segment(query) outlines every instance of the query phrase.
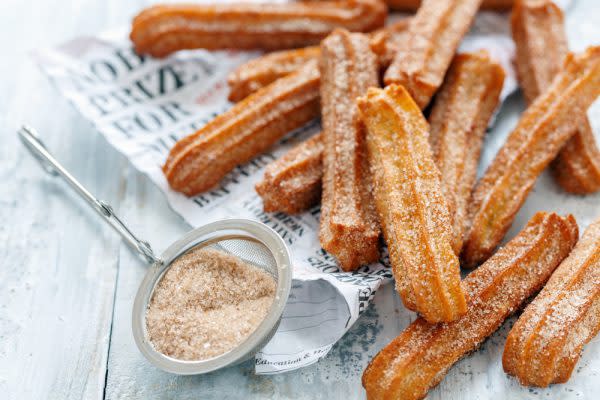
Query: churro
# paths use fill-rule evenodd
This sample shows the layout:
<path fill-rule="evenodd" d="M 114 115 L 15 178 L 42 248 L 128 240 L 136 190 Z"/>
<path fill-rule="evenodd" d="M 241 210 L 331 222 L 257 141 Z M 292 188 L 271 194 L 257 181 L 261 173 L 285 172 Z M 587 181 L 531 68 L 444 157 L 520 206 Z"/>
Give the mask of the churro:
<path fill-rule="evenodd" d="M 430 117 L 430 140 L 435 162 L 441 173 L 441 186 L 449 211 L 452 234 L 452 247 L 458 255 L 462 247 L 468 204 L 476 178 L 477 169 L 484 135 L 490 119 L 499 102 L 505 74 L 501 66 L 491 60 L 485 51 L 456 55 L 446 76 L 445 81 L 436 97 Z"/>
<path fill-rule="evenodd" d="M 305 64 L 308 60 L 317 60 L 320 56 L 320 46 L 312 46 L 298 49 L 285 50 L 269 53 L 243 64 L 230 73 L 228 77 L 228 84 L 230 91 L 228 99 L 236 103 L 259 89 L 270 84 L 276 80 L 295 71 Z"/>
<path fill-rule="evenodd" d="M 371 34 L 370 46 L 372 51 L 376 54 L 381 70 L 388 68 L 396 54 L 402 47 L 407 45 L 410 22 L 413 19 L 408 17 L 400 20 L 383 29 L 381 29 Z"/>
<path fill-rule="evenodd" d="M 469 209 L 470 226 L 462 253 L 463 265 L 474 266 L 487 258 L 494 250 L 510 227 L 515 216 L 533 187 L 537 178 L 548 164 L 555 158 L 561 148 L 574 133 L 575 120 L 573 116 L 588 108 L 600 94 L 600 47 L 591 47 L 583 53 L 576 55 L 570 54 L 566 59 L 563 69 L 554 79 L 549 87 L 529 106 L 485 173 L 474 190 Z"/>
<path fill-rule="evenodd" d="M 422 109 L 426 107 L 435 93 L 442 83 L 446 72 L 461 40 L 468 30 L 480 5 L 481 0 L 424 0 L 410 24 L 409 30 L 408 44 L 400 49 L 396 54 L 384 77 L 386 85 L 395 83 L 403 85 Z"/>
<path fill-rule="evenodd" d="M 178 141 L 171 150 L 163 169 L 165 175 L 172 188 L 189 196 L 197 194 L 210 188 L 218 182 L 237 165 L 248 161 L 266 150 L 287 133 L 303 125 L 319 115 L 319 86 L 320 76 L 317 61 L 311 61 L 297 71 L 256 92 L 213 120 L 196 132 Z"/>
<path fill-rule="evenodd" d="M 364 35 L 356 33 L 352 34 L 344 30 L 336 30 L 321 43 L 322 56 L 320 65 L 321 77 L 321 109 L 324 147 L 323 156 L 324 173 L 319 237 L 322 247 L 337 258 L 343 270 L 347 271 L 355 269 L 361 265 L 376 261 L 379 257 L 378 245 L 380 232 L 373 203 L 370 178 L 367 159 L 364 127 L 359 119 L 355 99 L 369 88 L 378 85 L 378 70 L 376 58 L 369 48 L 369 39 Z"/>
<path fill-rule="evenodd" d="M 568 381 L 584 347 L 600 331 L 600 219 L 587 228 L 583 236 L 569 256 L 556 270 L 542 291 L 525 310 L 508 335 L 503 356 L 503 365 L 506 372 L 517 377 L 521 384 L 545 387 L 552 383 L 563 383 Z"/>
<path fill-rule="evenodd" d="M 568 45 L 562 11 L 551 0 L 517 0 L 512 15 L 512 25 L 513 37 L 516 44 L 516 64 L 519 80 L 526 99 L 530 104 L 551 83 L 552 79 L 560 70 L 562 61 L 568 52 Z M 563 148 L 552 164 L 552 171 L 556 180 L 566 191 L 581 194 L 591 193 L 600 190 L 600 154 L 591 125 L 585 113 L 581 113 L 578 123 L 574 127 L 576 132 Z"/>
<path fill-rule="evenodd" d="M 363 374 L 362 382 L 369 400 L 386 399 L 399 399 L 408 400 L 424 398 L 429 390 L 438 384 L 452 365 L 468 353 L 474 350 L 501 325 L 503 321 L 543 286 L 554 270 L 568 254 L 577 240 L 577 225 L 572 215 L 564 218 L 555 214 L 537 213 L 520 233 L 479 268 L 468 275 L 463 282 L 469 301 L 467 313 L 457 320 L 449 323 L 432 324 L 421 318 L 417 319 L 375 357 Z"/>
<path fill-rule="evenodd" d="M 274 212 L 278 211 L 292 214 L 301 212 L 318 203 L 320 199 L 323 172 L 322 163 L 323 142 L 321 132 L 311 138 L 297 145 L 280 158 L 269 164 L 266 168 L 263 180 L 256 185 L 256 190 L 263 200 L 264 212 Z"/>
<path fill-rule="evenodd" d="M 389 8 L 393 10 L 406 11 L 414 11 L 418 9 L 421 4 L 421 0 L 385 0 Z M 489 10 L 503 11 L 510 10 L 513 5 L 514 0 L 483 0 L 481 6 L 482 9 Z"/>
<path fill-rule="evenodd" d="M 228 76 L 228 84 L 230 88 L 229 100 L 236 102 L 246 97 L 250 94 L 280 78 L 298 69 L 307 61 L 320 58 L 320 46 L 312 46 L 298 49 L 284 50 L 266 54 L 241 65 Z M 397 50 L 406 43 L 407 30 L 410 18 L 405 18 L 395 23 L 372 33 L 370 43 L 372 51 L 376 54 L 381 68 L 386 68 L 390 63 Z"/>
<path fill-rule="evenodd" d="M 451 230 L 447 208 L 440 186 L 440 175 L 435 165 L 428 141 L 428 125 L 419 108 L 402 86 L 392 85 L 382 89 L 370 89 L 365 97 L 359 98 L 358 105 L 367 130 L 367 140 L 371 169 L 374 181 L 376 206 L 389 252 L 397 289 L 407 307 L 417 311 L 429 322 L 454 321 L 466 312 L 466 301 L 461 287 L 459 261 L 451 246 Z"/>
<path fill-rule="evenodd" d="M 334 29 L 340 27 L 353 31 L 367 32 L 383 26 L 387 13 L 387 8 L 381 0 L 349 0 L 345 1 L 270 3 L 216 3 L 211 5 L 191 4 L 157 5 L 144 10 L 134 18 L 130 37 L 138 53 L 151 55 L 157 57 L 164 57 L 178 50 L 202 48 L 211 50 L 220 49 L 253 49 L 276 50 L 308 46 L 317 44 Z"/>

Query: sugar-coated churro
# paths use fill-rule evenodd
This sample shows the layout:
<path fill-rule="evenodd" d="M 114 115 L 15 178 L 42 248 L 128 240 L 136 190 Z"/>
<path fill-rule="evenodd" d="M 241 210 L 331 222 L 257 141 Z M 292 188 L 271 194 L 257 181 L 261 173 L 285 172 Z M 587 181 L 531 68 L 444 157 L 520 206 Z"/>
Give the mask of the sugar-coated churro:
<path fill-rule="evenodd" d="M 466 303 L 460 280 L 459 261 L 451 246 L 451 231 L 447 207 L 441 190 L 439 172 L 436 168 L 428 141 L 428 125 L 419 108 L 404 88 L 395 84 L 382 89 L 371 88 L 365 97 L 359 98 L 358 105 L 367 128 L 367 139 L 370 163 L 375 185 L 375 202 L 389 252 L 397 289 L 407 307 L 416 310 L 429 322 L 453 321 L 466 312 Z"/>
<path fill-rule="evenodd" d="M 468 353 L 474 350 L 501 325 L 503 321 L 543 286 L 554 270 L 568 254 L 577 240 L 577 225 L 572 215 L 564 218 L 555 214 L 537 213 L 520 233 L 479 268 L 469 274 L 463 282 L 469 301 L 467 313 L 457 320 L 449 323 L 432 324 L 421 318 L 417 319 L 375 357 L 363 374 L 362 382 L 367 392 L 367 398 L 371 400 L 396 399 L 410 400 L 424 398 L 429 390 L 438 384 L 452 365 Z"/>
<path fill-rule="evenodd" d="M 424 0 L 410 24 L 409 30 L 408 44 L 399 50 L 385 74 L 384 80 L 386 85 L 394 83 L 403 85 L 422 109 L 426 107 L 430 100 L 442 83 L 445 74 L 461 40 L 468 30 L 480 5 L 481 0 Z"/>
<path fill-rule="evenodd" d="M 364 127 L 358 117 L 355 99 L 369 88 L 378 85 L 378 68 L 376 58 L 369 47 L 369 41 L 366 36 L 358 33 L 352 34 L 344 30 L 336 30 L 321 43 L 321 109 L 324 147 L 323 156 L 323 165 L 324 169 L 320 229 L 319 236 L 322 247 L 335 256 L 344 270 L 352 270 L 362 265 L 376 261 L 379 257 L 378 245 L 380 232 L 373 203 L 371 185 L 367 159 Z"/>
<path fill-rule="evenodd" d="M 385 0 L 389 8 L 393 10 L 406 11 L 414 11 L 418 9 L 421 4 L 421 0 Z M 513 5 L 514 0 L 483 0 L 481 5 L 481 9 L 502 11 L 510 10 Z"/>
<path fill-rule="evenodd" d="M 500 65 L 492 61 L 485 50 L 479 52 L 456 55 L 446 76 L 445 81 L 436 97 L 430 117 L 430 140 L 436 164 L 441 173 L 442 192 L 448 205 L 452 230 L 452 247 L 458 255 L 462 247 L 468 204 L 475 181 L 484 135 L 490 119 L 499 102 L 499 98 L 504 79 L 504 71 Z"/>
<path fill-rule="evenodd" d="M 273 50 L 308 46 L 317 44 L 334 29 L 341 27 L 353 31 L 367 32 L 383 26 L 387 13 L 387 8 L 381 0 L 350 0 L 346 1 L 271 3 L 216 3 L 211 5 L 191 4 L 157 5 L 144 10 L 134 18 L 130 37 L 138 53 L 162 57 L 179 50 L 200 48 L 209 49 L 258 49 Z"/>
<path fill-rule="evenodd" d="M 268 212 L 280 211 L 292 214 L 301 212 L 318 203 L 320 199 L 323 172 L 322 163 L 323 141 L 320 133 L 294 147 L 283 156 L 270 164 L 266 167 L 263 180 L 256 185 L 256 190 L 263 200 L 264 210 Z"/>
<path fill-rule="evenodd" d="M 383 29 L 381 29 L 371 34 L 370 46 L 372 51 L 376 54 L 379 64 L 382 69 L 386 69 L 391 63 L 396 54 L 402 47 L 407 45 L 410 22 L 412 18 L 408 17 L 400 20 Z"/>
<path fill-rule="evenodd" d="M 585 345 L 600 332 L 600 219 L 587 228 L 583 236 L 569 256 L 556 270 L 542 291 L 525 310 L 513 327 L 507 338 L 503 356 L 503 365 L 506 372 L 517 377 L 522 384 L 545 387 L 552 383 L 564 383 L 569 379 Z"/>
<path fill-rule="evenodd" d="M 530 104 L 551 83 L 552 79 L 560 70 L 562 61 L 568 52 L 568 47 L 563 14 L 559 7 L 549 0 L 516 0 L 512 15 L 512 26 L 513 36 L 516 46 L 516 64 L 519 80 L 526 99 Z M 552 171 L 556 180 L 566 191 L 581 194 L 591 193 L 600 190 L 600 154 L 591 125 L 586 115 L 582 113 L 580 120 L 575 126 L 576 132 L 563 148 L 552 164 Z"/>
<path fill-rule="evenodd" d="M 217 183 L 237 165 L 246 162 L 267 149 L 288 132 L 303 125 L 319 115 L 319 86 L 320 76 L 317 61 L 311 61 L 297 71 L 260 90 L 242 101 L 226 112 L 218 116 L 198 131 L 178 141 L 171 150 L 163 169 L 165 175 L 172 188 L 189 196 L 197 194 L 208 189 Z"/>
<path fill-rule="evenodd" d="M 576 55 L 570 54 L 566 59 L 563 69 L 554 79 L 549 87 L 528 108 L 523 114 L 517 126 L 510 135 L 475 188 L 470 205 L 469 219 L 470 224 L 462 253 L 463 265 L 474 266 L 487 258 L 500 242 L 511 225 L 516 214 L 526 199 L 539 175 L 556 156 L 561 148 L 574 133 L 575 120 L 573 116 L 588 108 L 600 94 L 600 47 L 591 47 L 583 53 Z"/>
<path fill-rule="evenodd" d="M 229 100 L 235 102 L 239 101 L 261 88 L 270 84 L 276 80 L 297 70 L 308 61 L 320 58 L 320 46 L 312 46 L 298 49 L 285 50 L 269 53 L 243 64 L 228 75 L 228 85 L 230 89 Z"/>
<path fill-rule="evenodd" d="M 320 46 L 312 46 L 304 48 L 278 51 L 264 55 L 241 65 L 228 76 L 228 84 L 230 88 L 229 100 L 238 102 L 250 94 L 280 78 L 300 68 L 306 61 L 320 58 Z M 378 58 L 380 67 L 385 68 L 389 65 L 397 50 L 406 43 L 407 30 L 410 18 L 405 18 L 395 23 L 372 33 L 370 42 L 371 48 Z"/>

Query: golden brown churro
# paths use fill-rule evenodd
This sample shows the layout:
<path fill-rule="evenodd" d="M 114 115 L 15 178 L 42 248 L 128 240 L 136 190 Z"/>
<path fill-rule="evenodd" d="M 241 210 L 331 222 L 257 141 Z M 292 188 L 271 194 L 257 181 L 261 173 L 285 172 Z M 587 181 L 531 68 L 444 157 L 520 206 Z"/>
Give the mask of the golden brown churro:
<path fill-rule="evenodd" d="M 508 335 L 503 356 L 503 365 L 506 372 L 517 377 L 521 384 L 545 387 L 552 383 L 564 383 L 569 379 L 584 347 L 600 330 L 600 219 L 590 226 L 569 256 L 556 270 L 543 290 L 525 310 Z"/>
<path fill-rule="evenodd" d="M 263 198 L 264 212 L 274 212 L 279 211 L 292 214 L 301 212 L 318 203 L 320 199 L 323 172 L 322 163 L 323 141 L 320 133 L 294 147 L 283 156 L 270 164 L 266 167 L 263 180 L 256 185 L 256 191 Z"/>
<path fill-rule="evenodd" d="M 517 0 L 512 15 L 512 23 L 513 37 L 516 44 L 516 63 L 519 80 L 527 101 L 531 103 L 551 83 L 552 79 L 560 70 L 562 61 L 568 52 L 568 46 L 562 11 L 551 0 Z M 586 115 L 582 114 L 580 120 L 575 127 L 576 132 L 563 148 L 552 165 L 552 171 L 557 181 L 566 191 L 581 194 L 591 193 L 600 190 L 600 154 L 591 125 Z"/>
<path fill-rule="evenodd" d="M 276 80 L 295 71 L 305 64 L 308 60 L 317 60 L 320 56 L 320 46 L 312 46 L 298 49 L 285 50 L 269 53 L 243 64 L 228 75 L 228 84 L 230 89 L 229 100 L 235 102 L 239 101 L 261 88 L 270 84 Z"/>
<path fill-rule="evenodd" d="M 421 4 L 421 0 L 385 0 L 389 8 L 393 10 L 408 11 L 414 11 L 418 9 Z M 513 5 L 514 0 L 483 0 L 481 6 L 482 9 L 489 10 L 505 11 L 510 10 Z"/>
<path fill-rule="evenodd" d="M 130 37 L 138 53 L 162 57 L 179 50 L 200 48 L 209 49 L 257 49 L 274 50 L 316 45 L 335 28 L 342 27 L 352 31 L 368 32 L 383 26 L 387 13 L 386 5 L 381 0 L 349 0 L 345 1 L 273 3 L 268 4 L 252 3 L 230 3 L 206 5 L 192 4 L 159 5 L 148 8 L 134 18 Z"/>
<path fill-rule="evenodd" d="M 456 56 L 446 76 L 445 81 L 435 99 L 430 118 L 430 140 L 436 165 L 441 173 L 442 192 L 448 205 L 452 230 L 452 247 L 458 255 L 462 247 L 468 204 L 474 184 L 484 135 L 490 119 L 499 102 L 499 96 L 503 86 L 505 72 L 500 65 L 492 61 L 484 50 L 479 52 L 460 54 Z"/>
<path fill-rule="evenodd" d="M 396 54 L 402 47 L 407 45 L 409 36 L 409 29 L 411 18 L 404 18 L 383 29 L 377 31 L 371 34 L 370 46 L 372 51 L 376 54 L 379 64 L 382 69 L 386 69 L 391 63 Z"/>
<path fill-rule="evenodd" d="M 440 382 L 449 368 L 462 357 L 476 348 L 501 325 L 503 321 L 543 286 L 554 270 L 568 254 L 577 240 L 577 224 L 572 216 L 562 218 L 555 214 L 537 213 L 520 233 L 478 269 L 470 273 L 463 282 L 469 301 L 467 313 L 457 320 L 449 323 L 432 324 L 420 317 L 416 320 L 374 358 L 364 373 L 362 381 L 370 400 L 397 399 L 410 400 L 424 398 L 428 391 Z"/>
<path fill-rule="evenodd" d="M 226 112 L 218 116 L 198 131 L 178 141 L 171 150 L 163 169 L 165 175 L 172 188 L 189 196 L 197 194 L 208 189 L 217 183 L 237 165 L 248 161 L 266 150 L 287 133 L 303 125 L 317 116 L 319 112 L 319 86 L 320 76 L 317 61 L 311 61 L 299 70 L 260 90 L 242 101 Z"/>
<path fill-rule="evenodd" d="M 375 55 L 370 51 L 368 38 L 361 34 L 351 34 L 344 30 L 336 30 L 321 43 L 321 109 L 324 147 L 323 158 L 324 174 L 319 236 L 322 247 L 337 258 L 342 268 L 347 271 L 355 269 L 361 265 L 376 261 L 379 257 L 378 245 L 380 233 L 373 202 L 366 150 L 364 127 L 358 117 L 355 99 L 369 88 L 378 85 L 378 69 Z"/>
<path fill-rule="evenodd" d="M 228 83 L 230 90 L 229 100 L 237 102 L 259 89 L 288 74 L 295 71 L 307 61 L 313 59 L 318 59 L 320 55 L 320 46 L 313 46 L 299 49 L 285 50 L 266 54 L 241 65 L 228 76 Z M 371 34 L 371 49 L 377 55 L 380 66 L 384 69 L 388 66 L 399 47 L 406 44 L 407 29 L 410 18 L 405 18 L 395 23 Z"/>
<path fill-rule="evenodd" d="M 470 208 L 470 229 L 466 237 L 462 255 L 465 266 L 474 266 L 489 257 L 510 227 L 515 216 L 533 187 L 537 178 L 575 131 L 572 116 L 588 108 L 600 93 L 600 47 L 591 47 L 583 53 L 578 55 L 569 54 L 562 69 L 545 92 L 541 94 L 523 114 L 517 126 L 509 136 L 473 192 Z"/>
<path fill-rule="evenodd" d="M 451 232 L 447 206 L 441 191 L 439 172 L 436 168 L 428 141 L 428 125 L 420 110 L 403 86 L 392 85 L 382 89 L 370 88 L 365 98 L 359 98 L 358 105 L 367 129 L 367 139 L 370 163 L 375 185 L 375 201 L 380 221 L 388 247 L 397 289 L 407 307 L 418 311 L 429 322 L 453 321 L 466 312 L 466 303 L 460 280 L 459 261 L 450 244 Z"/>
<path fill-rule="evenodd" d="M 410 23 L 408 44 L 399 50 L 390 66 L 386 71 L 384 80 L 387 85 L 395 83 L 403 85 L 422 109 L 426 107 L 430 100 L 442 83 L 445 74 L 460 42 L 468 30 L 480 5 L 481 0 L 425 0 Z"/>

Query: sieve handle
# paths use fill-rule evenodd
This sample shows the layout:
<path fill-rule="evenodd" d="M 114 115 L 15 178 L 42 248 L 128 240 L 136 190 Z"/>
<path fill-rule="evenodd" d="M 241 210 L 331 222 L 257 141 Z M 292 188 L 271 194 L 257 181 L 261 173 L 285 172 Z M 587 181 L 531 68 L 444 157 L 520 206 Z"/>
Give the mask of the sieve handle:
<path fill-rule="evenodd" d="M 146 242 L 138 239 L 131 231 L 118 217 L 114 212 L 113 208 L 106 202 L 97 199 L 70 174 L 49 152 L 44 144 L 37 136 L 34 130 L 27 126 L 23 126 L 18 132 L 19 137 L 22 142 L 47 173 L 53 176 L 62 178 L 73 188 L 75 192 L 89 204 L 100 216 L 114 228 L 131 248 L 137 252 L 144 260 L 150 263 L 161 263 L 162 261 L 153 252 L 150 245 Z"/>

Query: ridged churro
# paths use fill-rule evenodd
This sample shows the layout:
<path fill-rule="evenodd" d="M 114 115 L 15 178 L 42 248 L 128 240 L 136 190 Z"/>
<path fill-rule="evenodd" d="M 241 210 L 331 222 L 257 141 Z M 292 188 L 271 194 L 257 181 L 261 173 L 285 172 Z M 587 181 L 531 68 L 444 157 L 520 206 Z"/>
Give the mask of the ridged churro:
<path fill-rule="evenodd" d="M 349 271 L 379 259 L 378 243 L 380 231 L 378 226 L 372 197 L 366 147 L 364 126 L 359 119 L 355 99 L 369 88 L 378 85 L 378 70 L 376 58 L 369 48 L 369 39 L 364 35 L 356 33 L 352 34 L 344 30 L 336 30 L 321 43 L 321 109 L 324 147 L 323 156 L 324 173 L 319 236 L 322 247 L 337 258 L 343 270 Z"/>
<path fill-rule="evenodd" d="M 408 44 L 398 51 L 393 61 L 385 73 L 384 80 L 386 84 L 401 84 L 406 88 L 416 102 L 422 109 L 426 107 L 435 93 L 442 83 L 445 74 L 460 42 L 468 30 L 480 5 L 481 0 L 424 0 L 410 24 L 409 31 Z"/>
<path fill-rule="evenodd" d="M 503 356 L 503 365 L 506 372 L 517 377 L 521 384 L 545 387 L 552 383 L 563 383 L 568 381 L 585 345 L 600 332 L 600 219 L 587 228 L 583 236 L 569 256 L 556 270 L 542 291 L 525 310 L 513 327 L 507 338 Z"/>
<path fill-rule="evenodd" d="M 406 11 L 414 11 L 418 9 L 421 4 L 421 0 L 385 0 L 389 8 L 393 10 Z M 483 0 L 481 6 L 482 9 L 489 10 L 503 11 L 510 10 L 513 5 L 514 0 Z"/>
<path fill-rule="evenodd" d="M 297 71 L 256 92 L 210 122 L 198 131 L 178 141 L 171 150 L 163 169 L 165 175 L 172 188 L 189 196 L 197 194 L 210 188 L 218 182 L 237 165 L 248 161 L 270 147 L 285 134 L 303 125 L 319 115 L 319 86 L 320 76 L 317 61 L 311 61 Z"/>
<path fill-rule="evenodd" d="M 491 60 L 485 51 L 456 55 L 446 76 L 445 81 L 436 97 L 430 117 L 430 140 L 435 162 L 441 173 L 441 187 L 448 206 L 452 231 L 452 247 L 458 255 L 462 247 L 468 204 L 476 178 L 477 169 L 484 135 L 490 119 L 499 102 L 499 98 L 503 85 L 505 73 L 502 67 Z"/>
<path fill-rule="evenodd" d="M 228 84 L 230 88 L 229 100 L 236 102 L 246 97 L 250 94 L 280 78 L 298 69 L 307 61 L 320 58 L 320 46 L 312 46 L 298 49 L 284 50 L 266 54 L 241 65 L 228 76 Z M 372 33 L 370 42 L 371 48 L 378 58 L 380 67 L 385 68 L 389 65 L 397 50 L 406 43 L 407 30 L 410 18 L 405 18 L 395 23 Z"/>
<path fill-rule="evenodd" d="M 428 125 L 420 110 L 403 86 L 392 85 L 382 89 L 371 88 L 365 97 L 359 98 L 358 105 L 367 129 L 367 139 L 370 165 L 375 185 L 375 202 L 389 252 L 397 289 L 407 307 L 417 311 L 429 322 L 454 321 L 466 312 L 466 301 L 461 287 L 459 261 L 451 246 L 451 231 L 447 206 L 441 191 L 439 172 L 436 168 L 428 141 Z"/>
<path fill-rule="evenodd" d="M 320 133 L 294 147 L 283 156 L 270 164 L 266 167 L 263 180 L 256 185 L 256 190 L 263 200 L 264 212 L 274 212 L 278 211 L 292 214 L 301 212 L 316 204 L 320 201 L 323 170 L 322 165 L 323 141 Z"/>
<path fill-rule="evenodd" d="M 371 49 L 377 56 L 380 68 L 385 69 L 390 65 L 397 52 L 404 46 L 406 46 L 408 42 L 410 21 L 413 19 L 409 17 L 400 20 L 383 29 L 378 30 L 371 35 L 370 45 Z"/>
<path fill-rule="evenodd" d="M 334 29 L 341 27 L 353 31 L 367 32 L 383 26 L 387 13 L 387 8 L 381 0 L 349 0 L 345 1 L 270 3 L 218 3 L 210 5 L 192 4 L 157 5 L 144 10 L 134 18 L 130 37 L 138 53 L 151 55 L 157 57 L 164 57 L 178 50 L 202 48 L 211 50 L 218 49 L 253 49 L 276 50 L 308 46 L 317 44 Z"/>
<path fill-rule="evenodd" d="M 469 213 L 470 225 L 462 253 L 463 265 L 474 266 L 489 257 L 509 229 L 516 214 L 526 199 L 540 174 L 574 133 L 575 120 L 573 116 L 588 108 L 600 94 L 600 47 L 591 47 L 583 53 L 576 55 L 571 54 L 567 57 L 563 69 L 554 79 L 549 87 L 525 111 L 516 127 L 509 136 L 473 192 Z"/>
<path fill-rule="evenodd" d="M 235 102 L 239 101 L 261 88 L 270 84 L 276 80 L 297 70 L 308 61 L 320 58 L 320 46 L 312 46 L 298 49 L 285 50 L 269 53 L 243 64 L 228 75 L 228 85 L 230 89 L 229 100 Z"/>
<path fill-rule="evenodd" d="M 577 225 L 572 215 L 564 218 L 555 214 L 537 213 L 520 233 L 485 263 L 466 277 L 463 283 L 469 300 L 468 312 L 457 320 L 449 323 L 432 324 L 421 318 L 417 319 L 375 357 L 363 374 L 362 382 L 369 400 L 397 399 L 410 400 L 424 398 L 429 390 L 438 384 L 452 365 L 468 353 L 474 350 L 490 335 L 499 328 L 503 321 L 543 286 L 554 270 L 568 254 L 577 240 Z"/>
<path fill-rule="evenodd" d="M 551 83 L 552 79 L 560 70 L 562 61 L 568 52 L 568 45 L 563 14 L 559 7 L 549 0 L 516 0 L 512 15 L 512 26 L 513 36 L 516 46 L 516 64 L 520 85 L 529 104 Z M 591 193 L 600 190 L 600 154 L 591 125 L 586 115 L 582 112 L 580 120 L 575 127 L 576 132 L 563 148 L 551 166 L 555 179 L 566 191 L 581 194 Z"/>

